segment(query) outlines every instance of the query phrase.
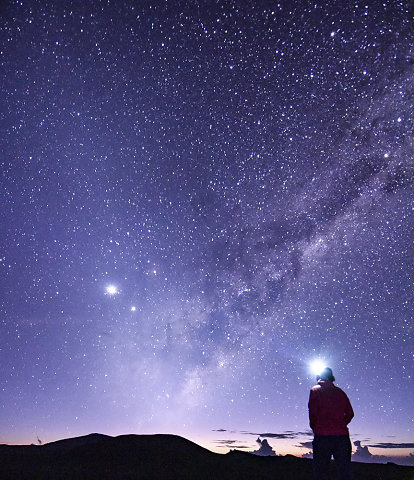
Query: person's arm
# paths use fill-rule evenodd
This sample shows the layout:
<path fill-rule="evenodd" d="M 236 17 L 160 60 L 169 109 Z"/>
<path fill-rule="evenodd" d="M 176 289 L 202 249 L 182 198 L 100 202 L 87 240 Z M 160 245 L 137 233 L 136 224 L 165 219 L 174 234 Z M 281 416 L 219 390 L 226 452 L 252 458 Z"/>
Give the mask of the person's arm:
<path fill-rule="evenodd" d="M 346 402 L 345 406 L 344 417 L 347 425 L 348 425 L 354 416 L 354 412 L 350 402 L 346 394 L 345 393 Z"/>
<path fill-rule="evenodd" d="M 318 411 L 317 398 L 316 392 L 312 391 L 311 389 L 310 393 L 308 405 L 310 426 L 313 431 L 315 426 L 316 426 L 317 420 Z"/>

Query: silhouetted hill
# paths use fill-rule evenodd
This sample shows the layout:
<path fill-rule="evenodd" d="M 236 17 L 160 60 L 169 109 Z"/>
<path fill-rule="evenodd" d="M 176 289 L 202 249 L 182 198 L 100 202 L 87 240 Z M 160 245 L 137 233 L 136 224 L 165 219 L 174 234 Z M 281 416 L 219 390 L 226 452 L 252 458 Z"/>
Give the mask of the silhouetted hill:
<path fill-rule="evenodd" d="M 235 451 L 222 455 L 211 452 L 181 437 L 170 435 L 125 435 L 114 437 L 96 434 L 62 440 L 41 446 L 16 446 L 0 445 L 0 480 L 73 480 L 77 479 L 96 480 L 230 480 L 308 480 L 311 476 L 311 460 L 298 458 L 290 455 L 283 457 L 258 457 L 245 452 Z M 406 467 L 389 464 L 385 465 L 353 463 L 354 477 L 360 480 L 414 480 L 414 467 Z"/>

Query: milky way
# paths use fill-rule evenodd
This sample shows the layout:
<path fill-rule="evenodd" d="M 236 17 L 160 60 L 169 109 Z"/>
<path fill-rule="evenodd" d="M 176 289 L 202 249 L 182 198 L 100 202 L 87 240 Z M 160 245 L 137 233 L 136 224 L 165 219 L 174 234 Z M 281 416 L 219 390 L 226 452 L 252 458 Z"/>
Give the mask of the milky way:
<path fill-rule="evenodd" d="M 310 436 L 307 414 L 308 392 L 314 381 L 309 365 L 317 358 L 331 366 L 339 384 L 347 393 L 357 414 L 350 426 L 352 440 L 386 446 L 385 454 L 409 455 L 413 439 L 414 146 L 413 142 L 414 86 L 413 11 L 409 1 L 362 2 L 104 1 L 35 2 L 6 1 L 1 10 L 1 194 L 0 443 L 44 441 L 89 433 L 177 433 L 220 452 L 236 446 L 254 450 L 257 436 L 267 437 L 277 453 L 306 453 Z"/>

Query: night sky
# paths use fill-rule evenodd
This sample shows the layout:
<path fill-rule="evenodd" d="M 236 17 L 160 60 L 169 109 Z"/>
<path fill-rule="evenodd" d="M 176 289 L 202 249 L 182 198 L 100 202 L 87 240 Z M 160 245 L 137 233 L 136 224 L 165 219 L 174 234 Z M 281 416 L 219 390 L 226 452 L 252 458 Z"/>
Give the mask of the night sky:
<path fill-rule="evenodd" d="M 230 448 L 257 449 L 256 437 L 266 438 L 277 453 L 306 454 L 311 440 L 307 406 L 309 391 L 315 380 L 309 364 L 317 358 L 329 365 L 354 406 L 355 417 L 350 425 L 351 441 L 359 441 L 375 455 L 407 455 L 414 451 L 413 317 L 414 285 L 414 45 L 413 2 L 407 1 L 165 1 L 21 1 L 1 2 L 0 51 L 1 198 L 0 241 L 0 443 L 38 443 L 97 432 L 108 434 L 175 433 L 223 454 Z"/>

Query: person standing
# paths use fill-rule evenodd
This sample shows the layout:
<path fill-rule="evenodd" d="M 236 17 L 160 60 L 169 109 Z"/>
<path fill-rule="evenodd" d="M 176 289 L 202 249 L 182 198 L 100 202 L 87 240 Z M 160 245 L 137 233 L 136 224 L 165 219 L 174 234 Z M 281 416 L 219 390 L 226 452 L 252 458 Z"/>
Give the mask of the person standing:
<path fill-rule="evenodd" d="M 327 480 L 331 456 L 333 455 L 341 480 L 351 480 L 351 474 L 350 469 L 352 448 L 349 435 L 348 425 L 354 416 L 353 410 L 350 402 L 344 391 L 334 385 L 335 378 L 331 369 L 327 366 L 317 377 L 317 384 L 311 389 L 308 403 L 310 426 L 314 433 L 313 448 L 313 467 L 315 480 Z"/>

